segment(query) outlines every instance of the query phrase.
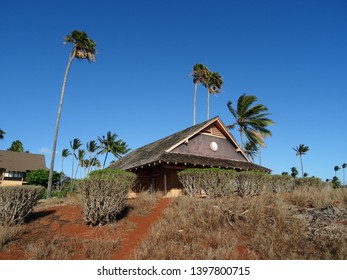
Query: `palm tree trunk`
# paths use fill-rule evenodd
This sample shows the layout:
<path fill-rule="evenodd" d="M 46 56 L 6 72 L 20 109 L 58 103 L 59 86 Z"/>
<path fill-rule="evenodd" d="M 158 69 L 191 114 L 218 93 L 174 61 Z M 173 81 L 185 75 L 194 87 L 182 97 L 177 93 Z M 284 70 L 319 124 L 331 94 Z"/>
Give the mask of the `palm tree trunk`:
<path fill-rule="evenodd" d="M 303 177 L 304 171 L 303 166 L 302 155 L 300 155 L 301 169 L 302 173 L 302 177 Z"/>
<path fill-rule="evenodd" d="M 108 152 L 106 152 L 106 153 L 103 165 L 103 169 L 104 169 L 106 162 L 108 154 Z"/>
<path fill-rule="evenodd" d="M 210 111 L 209 113 L 210 109 L 210 93 L 208 88 L 207 95 L 207 120 L 209 120 L 209 119 Z"/>
<path fill-rule="evenodd" d="M 195 83 L 194 90 L 194 102 L 193 117 L 193 125 L 197 124 L 196 123 L 196 107 L 197 91 L 197 85 L 199 84 Z"/>
<path fill-rule="evenodd" d="M 74 50 L 72 54 L 68 63 L 64 77 L 61 94 L 56 123 L 54 140 L 53 144 L 51 161 L 50 165 L 50 169 L 48 182 L 47 193 L 47 198 L 51 198 L 52 182 L 54 164 L 56 149 L 58 135 L 61 113 L 63 102 L 65 91 L 66 83 L 69 71 L 71 64 L 74 59 L 76 54 L 76 50 Z"/>

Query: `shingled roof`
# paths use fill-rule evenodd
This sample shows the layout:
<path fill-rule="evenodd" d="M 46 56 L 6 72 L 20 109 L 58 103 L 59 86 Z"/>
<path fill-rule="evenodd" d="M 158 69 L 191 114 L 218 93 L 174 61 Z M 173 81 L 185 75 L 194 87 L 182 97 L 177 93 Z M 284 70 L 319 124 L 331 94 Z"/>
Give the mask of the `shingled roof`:
<path fill-rule="evenodd" d="M 25 172 L 29 170 L 46 169 L 45 159 L 44 155 L 38 154 L 34 154 L 21 152 L 17 152 L 0 150 L 0 169 L 5 169 L 9 171 Z"/>
<path fill-rule="evenodd" d="M 218 117 L 212 119 L 190 127 L 183 130 L 134 150 L 116 162 L 110 165 L 110 169 L 118 169 L 131 170 L 140 167 L 156 163 L 164 163 L 187 164 L 196 166 L 216 167 L 231 168 L 243 170 L 261 170 L 265 172 L 270 172 L 270 170 L 268 169 L 252 163 L 239 147 L 236 141 L 228 131 L 225 126 Z M 207 127 L 212 124 L 216 125 L 226 137 L 244 157 L 245 161 L 240 161 L 225 159 L 213 158 L 201 156 L 175 153 L 171 153 L 171 151 Z"/>

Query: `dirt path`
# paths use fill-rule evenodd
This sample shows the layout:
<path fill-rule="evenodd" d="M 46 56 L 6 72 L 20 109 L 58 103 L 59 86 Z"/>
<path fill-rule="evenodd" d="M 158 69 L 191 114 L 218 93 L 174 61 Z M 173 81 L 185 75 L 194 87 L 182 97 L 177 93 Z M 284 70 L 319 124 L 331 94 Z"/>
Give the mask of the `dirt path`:
<path fill-rule="evenodd" d="M 123 218 L 114 225 L 99 227 L 91 227 L 87 226 L 83 219 L 82 207 L 75 205 L 55 205 L 37 209 L 30 215 L 30 219 L 20 227 L 20 233 L 15 240 L 12 241 L 0 251 L 0 260 L 17 260 L 30 259 L 29 246 L 33 250 L 40 246 L 60 246 L 62 250 L 66 251 L 64 258 L 73 259 L 84 259 L 84 255 L 81 251 L 80 245 L 73 246 L 70 244 L 58 244 L 63 240 L 68 240 L 68 243 L 86 240 L 110 240 L 121 239 L 121 245 L 116 249 L 112 255 L 111 259 L 128 259 L 134 250 L 147 235 L 151 227 L 157 220 L 164 209 L 168 206 L 170 199 L 162 197 L 152 211 L 147 216 L 135 216 L 129 215 Z M 50 259 L 52 257 L 48 256 L 46 258 Z"/>

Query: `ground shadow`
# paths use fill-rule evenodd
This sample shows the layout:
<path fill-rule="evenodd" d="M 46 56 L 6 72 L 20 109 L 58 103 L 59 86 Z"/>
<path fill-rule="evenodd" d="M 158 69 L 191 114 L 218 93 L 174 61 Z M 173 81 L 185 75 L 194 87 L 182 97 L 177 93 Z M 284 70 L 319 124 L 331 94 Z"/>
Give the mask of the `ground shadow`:
<path fill-rule="evenodd" d="M 41 211 L 33 212 L 28 215 L 25 219 L 24 222 L 26 223 L 30 223 L 43 217 L 45 217 L 55 213 L 57 211 L 55 210 L 43 210 Z"/>

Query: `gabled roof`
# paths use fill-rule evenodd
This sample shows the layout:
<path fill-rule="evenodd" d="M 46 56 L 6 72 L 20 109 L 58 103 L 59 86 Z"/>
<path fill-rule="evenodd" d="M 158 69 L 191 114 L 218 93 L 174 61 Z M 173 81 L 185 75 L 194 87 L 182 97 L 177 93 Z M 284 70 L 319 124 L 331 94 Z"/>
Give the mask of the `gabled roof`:
<path fill-rule="evenodd" d="M 25 172 L 28 170 L 46 169 L 45 159 L 44 155 L 38 154 L 34 154 L 21 152 L 17 152 L 0 150 L 0 169 L 5 169 L 9 171 Z"/>
<path fill-rule="evenodd" d="M 250 162 L 248 158 L 240 148 L 233 136 L 228 131 L 226 127 L 218 117 L 212 119 L 190 127 L 183 130 L 134 150 L 116 162 L 110 165 L 110 168 L 115 169 L 122 169 L 129 170 L 154 163 L 169 162 L 189 164 L 203 166 L 210 166 L 243 169 L 257 169 L 269 172 L 270 170 L 254 164 Z M 237 151 L 244 157 L 244 161 L 240 161 L 224 159 L 208 158 L 210 157 L 197 156 L 175 153 L 170 153 L 178 146 L 188 141 L 188 140 L 212 125 L 212 124 L 232 143 Z"/>

